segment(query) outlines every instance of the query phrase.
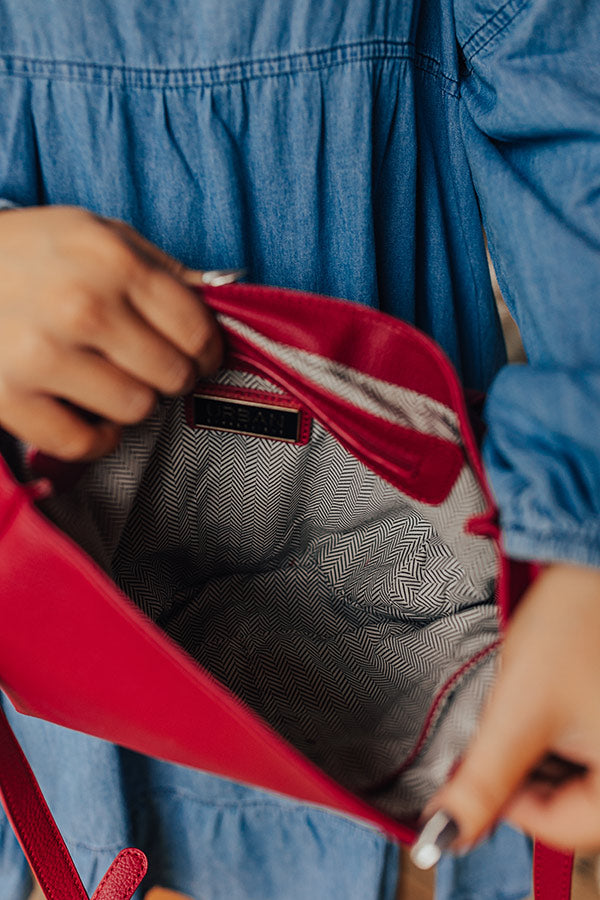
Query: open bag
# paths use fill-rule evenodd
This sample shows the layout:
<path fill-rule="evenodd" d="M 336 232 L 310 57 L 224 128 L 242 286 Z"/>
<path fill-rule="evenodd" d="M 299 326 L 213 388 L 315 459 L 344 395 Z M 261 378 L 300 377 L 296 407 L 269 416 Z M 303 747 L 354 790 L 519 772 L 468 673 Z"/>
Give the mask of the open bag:
<path fill-rule="evenodd" d="M 297 798 L 370 823 L 401 842 L 412 842 L 418 815 L 467 746 L 492 679 L 502 626 L 527 579 L 527 568 L 502 557 L 496 519 L 464 395 L 453 368 L 435 343 L 415 329 L 372 309 L 322 297 L 247 285 L 230 285 L 202 291 L 227 334 L 227 364 L 213 379 L 199 383 L 189 397 L 162 400 L 149 420 L 127 429 L 113 454 L 91 465 L 70 465 L 33 454 L 5 435 L 0 472 L 0 594 L 4 626 L 0 634 L 0 684 L 21 711 L 143 752 Z M 0 720 L 0 779 L 4 806 L 47 897 L 86 900 L 86 893 L 4 716 Z M 94 894 L 95 900 L 129 900 L 146 871 L 144 854 L 129 848 L 119 856 Z M 537 898 L 569 898 L 571 857 L 537 846 L 535 860 Z"/>

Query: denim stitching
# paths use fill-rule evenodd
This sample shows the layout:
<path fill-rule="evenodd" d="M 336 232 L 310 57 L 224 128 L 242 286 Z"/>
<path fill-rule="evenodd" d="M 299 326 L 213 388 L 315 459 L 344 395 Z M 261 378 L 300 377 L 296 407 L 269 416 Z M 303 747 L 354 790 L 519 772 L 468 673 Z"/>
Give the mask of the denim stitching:
<path fill-rule="evenodd" d="M 460 85 L 457 79 L 451 77 L 442 72 L 439 61 L 433 57 L 416 52 L 414 62 L 415 68 L 426 74 L 433 76 L 441 81 L 440 88 L 443 92 L 455 98 L 460 97 Z"/>
<path fill-rule="evenodd" d="M 365 58 L 361 60 L 350 60 L 333 63 L 328 65 L 300 71 L 275 73 L 271 75 L 253 76 L 225 82 L 215 82 L 208 88 L 205 84 L 201 89 L 215 89 L 225 86 L 244 84 L 264 78 L 275 77 L 287 77 L 291 75 L 306 74 L 334 68 L 340 66 L 348 66 L 366 62 L 380 61 L 384 63 L 395 61 L 402 61 L 413 62 L 415 70 L 435 78 L 439 83 L 438 87 L 441 92 L 456 99 L 460 97 L 460 91 L 458 85 L 449 76 L 431 71 L 430 67 L 418 64 L 410 55 L 392 57 L 386 56 Z M 66 75 L 34 75 L 23 72 L 3 72 L 0 59 L 0 78 L 7 77 L 17 77 L 25 80 L 36 79 L 67 83 L 85 83 L 93 85 L 105 86 L 111 89 L 122 89 L 122 84 L 113 84 L 109 81 L 98 79 L 74 79 Z M 159 88 L 164 92 L 169 91 L 189 91 L 198 90 L 200 86 L 182 85 Z M 142 90 L 139 86 L 128 86 L 131 91 Z M 452 86 L 446 87 L 443 82 L 447 82 Z M 152 89 L 159 89 L 154 86 L 148 86 Z"/>
<path fill-rule="evenodd" d="M 58 60 L 6 55 L 0 59 L 9 73 L 46 77 L 56 74 L 80 80 L 89 80 L 143 88 L 186 87 L 211 87 L 218 84 L 274 75 L 308 71 L 337 63 L 385 56 L 391 58 L 411 58 L 415 50 L 410 43 L 375 39 L 329 48 L 318 48 L 292 53 L 254 59 L 243 59 L 194 67 L 174 69 L 105 64 L 66 59 Z"/>
<path fill-rule="evenodd" d="M 417 67 L 448 83 L 450 93 L 457 91 L 457 81 L 442 71 L 438 60 L 420 52 L 409 42 L 376 39 L 328 48 L 310 50 L 272 57 L 181 69 L 149 69 L 69 60 L 57 60 L 12 56 L 0 57 L 0 74 L 29 78 L 52 78 L 56 80 L 86 82 L 114 87 L 178 89 L 210 87 L 262 78 L 305 73 L 348 63 L 381 60 L 404 59 L 413 61 Z"/>
<path fill-rule="evenodd" d="M 462 49 L 466 59 L 470 60 L 496 38 L 529 4 L 530 0 L 507 0 L 491 18 L 486 20 L 463 44 Z"/>

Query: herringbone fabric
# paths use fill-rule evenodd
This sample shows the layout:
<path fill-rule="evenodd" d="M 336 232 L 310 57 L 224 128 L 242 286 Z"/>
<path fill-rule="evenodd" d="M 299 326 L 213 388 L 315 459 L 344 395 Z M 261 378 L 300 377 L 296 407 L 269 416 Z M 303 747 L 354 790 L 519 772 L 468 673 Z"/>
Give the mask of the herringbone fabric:
<path fill-rule="evenodd" d="M 465 519 L 485 509 L 485 500 L 467 463 L 445 503 L 433 507 L 407 497 L 356 460 L 315 420 L 306 446 L 257 437 L 192 428 L 186 420 L 183 399 L 162 401 L 154 415 L 142 425 L 126 429 L 121 446 L 110 456 L 89 467 L 74 489 L 44 502 L 44 511 L 94 557 L 137 604 L 193 656 L 291 742 L 341 782 L 395 815 L 413 816 L 440 783 L 466 741 L 492 676 L 493 659 L 486 655 L 443 690 L 450 678 L 497 638 L 496 610 L 492 600 L 496 563 L 492 542 L 464 533 Z M 458 441 L 454 414 L 434 401 L 285 347 L 304 377 L 326 379 L 352 403 L 384 418 L 394 417 L 437 436 Z M 271 382 L 247 371 L 222 372 L 215 380 L 222 384 L 278 392 Z M 429 716 L 431 720 L 427 739 L 421 737 Z M 432 702 L 442 691 L 433 715 Z"/>

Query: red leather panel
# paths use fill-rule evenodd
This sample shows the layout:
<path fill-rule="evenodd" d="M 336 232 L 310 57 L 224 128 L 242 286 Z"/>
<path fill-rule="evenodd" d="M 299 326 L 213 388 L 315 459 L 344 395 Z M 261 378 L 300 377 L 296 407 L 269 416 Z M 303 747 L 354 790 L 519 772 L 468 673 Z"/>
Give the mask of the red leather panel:
<path fill-rule="evenodd" d="M 0 558 L 0 585 L 11 585 L 10 592 L 2 591 L 4 626 L 0 631 L 1 682 L 20 710 L 110 740 L 141 752 L 258 785 L 367 819 L 406 841 L 412 836 L 409 829 L 379 814 L 333 782 L 256 718 L 250 711 L 163 635 L 71 541 L 35 511 L 1 462 L 0 467 L 0 510 L 5 512 Z"/>
<path fill-rule="evenodd" d="M 247 284 L 234 284 L 226 288 L 202 287 L 201 294 L 206 303 L 216 311 L 232 316 L 273 340 L 323 356 L 337 359 L 343 364 L 385 381 L 393 382 L 427 395 L 450 407 L 454 405 L 453 383 L 456 378 L 452 365 L 434 341 L 411 326 L 380 312 L 361 305 L 305 293 Z"/>

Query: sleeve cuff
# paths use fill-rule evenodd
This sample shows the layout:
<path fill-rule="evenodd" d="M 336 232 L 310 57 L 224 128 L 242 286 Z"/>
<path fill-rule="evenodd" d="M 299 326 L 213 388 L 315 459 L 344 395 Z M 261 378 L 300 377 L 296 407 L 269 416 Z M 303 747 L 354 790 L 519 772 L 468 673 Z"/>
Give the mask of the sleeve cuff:
<path fill-rule="evenodd" d="M 516 525 L 503 529 L 503 547 L 506 554 L 512 558 L 546 563 L 563 562 L 600 568 L 600 526 L 592 526 L 569 532 L 554 531 L 546 533 L 536 533 Z"/>
<path fill-rule="evenodd" d="M 598 451 L 598 437 L 600 433 L 600 369 L 537 369 L 533 366 L 505 366 L 499 374 L 490 392 L 486 406 L 488 430 L 484 444 L 484 461 L 500 514 L 504 548 L 510 557 L 543 562 L 558 561 L 600 567 L 600 455 Z"/>

